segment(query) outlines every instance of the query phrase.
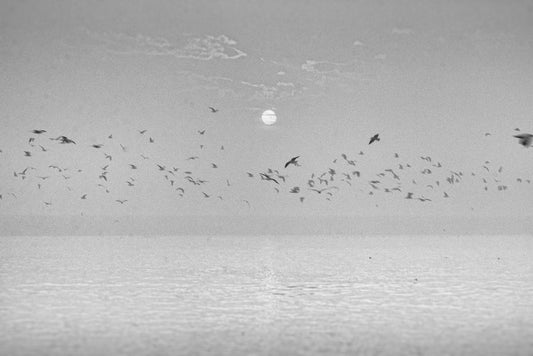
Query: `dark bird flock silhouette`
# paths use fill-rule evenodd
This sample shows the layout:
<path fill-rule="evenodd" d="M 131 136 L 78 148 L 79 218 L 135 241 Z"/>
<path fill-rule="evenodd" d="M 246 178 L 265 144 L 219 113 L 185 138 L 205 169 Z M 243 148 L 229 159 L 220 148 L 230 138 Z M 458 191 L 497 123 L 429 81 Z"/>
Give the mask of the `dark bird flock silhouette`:
<path fill-rule="evenodd" d="M 506 191 L 509 187 L 509 177 L 503 177 L 503 167 L 493 167 L 490 161 L 485 161 L 478 169 L 467 172 L 447 167 L 441 162 L 426 154 L 414 160 L 405 160 L 396 152 L 390 156 L 395 159 L 394 166 L 375 172 L 365 171 L 362 160 L 366 152 L 360 151 L 355 158 L 343 153 L 333 159 L 330 166 L 318 172 L 305 172 L 305 156 L 298 155 L 289 159 L 279 168 L 268 168 L 255 172 L 246 171 L 232 173 L 253 181 L 276 194 L 286 193 L 290 196 L 296 196 L 302 204 L 310 198 L 331 201 L 339 194 L 351 191 L 368 196 L 385 195 L 395 195 L 403 199 L 425 203 L 440 199 L 452 199 L 454 188 L 468 178 L 480 183 L 482 191 Z M 32 160 L 46 160 L 49 152 L 55 149 L 46 143 L 45 135 L 49 131 L 42 129 L 32 129 L 28 143 L 31 148 L 21 151 L 25 168 L 14 169 L 12 178 L 41 190 L 48 183 L 57 188 L 58 182 L 62 182 L 73 197 L 82 200 L 90 200 L 92 195 L 85 191 L 73 192 L 68 180 L 75 176 L 85 174 L 83 185 L 93 185 L 107 194 L 116 204 L 125 205 L 135 196 L 121 193 L 121 197 L 113 193 L 117 180 L 132 190 L 140 184 L 133 173 L 141 169 L 154 171 L 178 199 L 191 195 L 206 199 L 226 200 L 232 193 L 233 185 L 234 177 L 221 177 L 225 191 L 215 191 L 216 182 L 209 181 L 196 173 L 198 169 L 203 172 L 207 169 L 219 171 L 220 163 L 211 159 L 205 166 L 205 145 L 201 144 L 199 153 L 170 164 L 157 161 L 144 154 L 132 156 L 127 147 L 108 134 L 106 143 L 85 143 L 101 155 L 99 160 L 101 167 L 97 173 L 72 167 L 65 167 L 59 162 L 46 162 L 47 166 L 44 170 L 31 166 Z M 53 141 L 61 145 L 76 145 L 83 144 L 63 135 L 48 137 L 48 142 Z M 512 136 L 519 139 L 519 144 L 527 148 L 531 146 L 533 134 L 521 133 Z M 126 179 L 113 174 L 111 169 L 120 165 L 133 174 Z M 234 194 L 233 200 L 250 207 L 254 204 L 250 199 L 242 199 L 242 195 Z M 19 198 L 14 192 L 4 191 L 0 186 L 0 201 L 8 197 Z M 521 185 L 531 183 L 531 178 L 515 177 L 511 180 Z M 368 145 L 381 141 L 378 133 L 370 137 Z M 52 207 L 52 191 L 48 199 L 43 200 L 43 207 Z M 196 130 L 199 138 L 209 134 L 206 129 Z M 145 136 L 149 129 L 138 130 L 139 139 Z M 218 113 L 218 109 L 209 106 L 211 113 Z M 155 138 L 149 137 L 148 144 L 155 144 Z M 185 161 L 194 166 L 184 168 Z M 296 179 L 290 177 L 294 172 L 298 172 Z M 218 145 L 220 151 L 224 151 L 224 146 Z M 138 139 L 140 144 L 146 140 Z M 4 151 L 0 149 L 0 158 Z"/>

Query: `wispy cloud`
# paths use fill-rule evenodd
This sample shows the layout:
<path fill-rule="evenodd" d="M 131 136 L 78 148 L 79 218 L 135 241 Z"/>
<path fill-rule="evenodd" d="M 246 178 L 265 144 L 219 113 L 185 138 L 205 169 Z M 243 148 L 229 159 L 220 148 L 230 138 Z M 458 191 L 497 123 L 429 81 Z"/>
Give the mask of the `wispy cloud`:
<path fill-rule="evenodd" d="M 109 52 L 120 54 L 136 54 L 154 56 L 172 56 L 178 58 L 193 59 L 207 61 L 207 60 L 220 59 L 228 60 L 241 58 L 248 56 L 245 52 L 237 48 L 237 42 L 227 36 L 222 34 L 217 36 L 207 35 L 196 37 L 190 35 L 182 36 L 175 41 L 162 37 L 155 37 L 141 34 L 133 35 L 121 33 L 99 33 L 91 31 L 86 31 L 89 38 L 101 45 Z"/>
<path fill-rule="evenodd" d="M 412 29 L 408 28 L 396 28 L 396 27 L 391 30 L 392 34 L 401 35 L 409 35 L 414 33 L 414 31 Z"/>

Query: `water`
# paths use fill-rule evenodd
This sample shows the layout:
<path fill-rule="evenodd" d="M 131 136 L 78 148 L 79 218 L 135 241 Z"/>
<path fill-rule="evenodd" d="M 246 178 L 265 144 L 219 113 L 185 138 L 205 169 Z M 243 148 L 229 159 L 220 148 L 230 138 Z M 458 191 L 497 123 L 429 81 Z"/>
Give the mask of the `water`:
<path fill-rule="evenodd" d="M 311 354 L 412 355 L 533 355 L 533 239 L 528 236 L 400 236 L 370 237 L 294 236 L 275 237 L 225 236 L 211 237 L 191 236 L 187 237 L 4 237 L 0 239 L 0 353 L 4 355 L 200 355 L 307 355 Z"/>

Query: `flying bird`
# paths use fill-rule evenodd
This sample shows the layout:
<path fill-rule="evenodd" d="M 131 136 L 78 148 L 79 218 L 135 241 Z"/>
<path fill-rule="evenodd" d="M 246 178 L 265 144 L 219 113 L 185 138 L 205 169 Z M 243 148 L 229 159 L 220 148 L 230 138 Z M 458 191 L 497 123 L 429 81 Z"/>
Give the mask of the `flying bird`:
<path fill-rule="evenodd" d="M 87 198 L 87 194 L 85 194 L 81 196 L 81 199 L 85 200 Z"/>
<path fill-rule="evenodd" d="M 209 106 L 210 111 L 213 113 L 215 113 L 219 111 L 219 110 L 213 107 Z"/>
<path fill-rule="evenodd" d="M 121 204 L 123 204 L 128 201 L 126 200 L 114 200 L 117 202 Z"/>
<path fill-rule="evenodd" d="M 202 130 L 198 130 L 197 132 L 201 135 L 204 135 L 206 131 L 206 129 Z"/>
<path fill-rule="evenodd" d="M 531 134 L 523 133 L 521 134 L 512 136 L 519 139 L 519 144 L 523 145 L 525 147 L 529 147 L 531 144 L 533 140 L 533 135 Z"/>
<path fill-rule="evenodd" d="M 380 141 L 379 134 L 374 134 L 376 135 L 372 136 L 369 142 L 369 145 L 376 141 Z"/>
<path fill-rule="evenodd" d="M 295 165 L 296 166 L 300 166 L 300 165 L 297 160 L 300 156 L 297 156 L 292 158 L 287 162 L 285 163 L 284 168 L 286 168 L 291 164 Z"/>
<path fill-rule="evenodd" d="M 50 138 L 50 140 L 52 140 L 61 141 L 58 143 L 63 144 L 75 144 L 77 143 L 65 136 L 58 136 L 58 137 L 54 139 L 55 138 Z"/>
<path fill-rule="evenodd" d="M 45 133 L 48 131 L 44 130 L 35 129 L 35 130 L 30 131 L 35 134 L 40 134 Z"/>
<path fill-rule="evenodd" d="M 92 147 L 98 149 L 104 146 L 101 144 L 93 144 Z"/>
<path fill-rule="evenodd" d="M 279 185 L 279 182 L 278 181 L 267 174 L 263 173 L 260 173 L 261 179 L 263 180 L 272 181 Z"/>
<path fill-rule="evenodd" d="M 27 151 L 24 151 L 24 153 L 26 157 L 30 157 L 31 156 L 31 152 Z"/>
<path fill-rule="evenodd" d="M 145 133 L 146 132 L 148 131 L 145 129 L 143 130 L 139 130 L 139 132 L 141 135 Z"/>

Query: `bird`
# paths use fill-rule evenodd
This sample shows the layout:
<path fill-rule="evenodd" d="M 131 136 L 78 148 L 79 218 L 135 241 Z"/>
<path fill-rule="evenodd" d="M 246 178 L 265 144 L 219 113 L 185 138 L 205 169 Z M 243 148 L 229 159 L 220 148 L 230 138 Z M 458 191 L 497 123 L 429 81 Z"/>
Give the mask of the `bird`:
<path fill-rule="evenodd" d="M 31 152 L 27 151 L 24 151 L 25 156 L 27 157 L 31 157 Z"/>
<path fill-rule="evenodd" d="M 151 137 L 150 136 L 149 141 L 150 143 L 154 143 L 154 139 Z"/>
<path fill-rule="evenodd" d="M 201 135 L 204 135 L 206 131 L 206 129 L 202 130 L 198 130 L 197 132 Z"/>
<path fill-rule="evenodd" d="M 104 146 L 101 144 L 93 144 L 92 147 L 98 149 Z"/>
<path fill-rule="evenodd" d="M 145 129 L 142 130 L 137 131 L 141 134 L 141 135 L 145 133 L 146 132 L 148 131 Z"/>
<path fill-rule="evenodd" d="M 413 199 L 413 194 L 412 192 L 408 192 L 406 197 L 404 198 L 407 199 Z"/>
<path fill-rule="evenodd" d="M 210 111 L 213 113 L 215 113 L 219 111 L 220 110 L 213 107 L 209 106 Z"/>
<path fill-rule="evenodd" d="M 297 160 L 300 156 L 296 156 L 292 158 L 287 162 L 285 163 L 284 168 L 286 168 L 291 164 L 295 165 L 296 166 L 300 166 L 300 165 Z"/>
<path fill-rule="evenodd" d="M 300 188 L 297 186 L 293 187 L 290 191 L 290 193 L 298 193 L 300 192 Z"/>
<path fill-rule="evenodd" d="M 49 151 L 46 149 L 46 148 L 41 145 L 39 145 L 39 146 L 43 152 Z"/>
<path fill-rule="evenodd" d="M 128 201 L 126 200 L 114 200 L 117 202 L 121 204 L 123 204 Z"/>
<path fill-rule="evenodd" d="M 133 164 L 129 164 L 130 168 L 133 169 L 137 169 L 137 166 Z"/>
<path fill-rule="evenodd" d="M 65 136 L 59 136 L 56 138 L 50 138 L 50 140 L 61 141 L 58 143 L 63 144 L 76 144 L 76 142 L 72 140 Z"/>
<path fill-rule="evenodd" d="M 379 134 L 376 134 L 370 138 L 369 145 L 376 141 L 380 141 Z"/>
<path fill-rule="evenodd" d="M 40 134 L 48 132 L 45 130 L 35 129 L 31 131 L 32 133 L 36 134 Z"/>
<path fill-rule="evenodd" d="M 314 191 L 318 193 L 319 194 L 320 194 L 325 191 L 332 189 L 336 189 L 338 190 L 339 188 L 335 186 L 330 186 L 332 187 L 321 188 L 323 189 L 311 188 L 307 189 L 313 191 Z"/>
<path fill-rule="evenodd" d="M 85 194 L 81 196 L 81 199 L 85 200 L 87 198 L 87 194 Z"/>
<path fill-rule="evenodd" d="M 279 182 L 278 181 L 267 174 L 263 173 L 260 173 L 261 179 L 263 180 L 272 181 L 279 185 Z"/>
<path fill-rule="evenodd" d="M 533 140 L 533 134 L 523 133 L 521 134 L 512 136 L 519 139 L 519 144 L 523 145 L 525 147 L 529 147 L 531 144 Z"/>
<path fill-rule="evenodd" d="M 110 162 L 112 160 L 112 156 L 108 154 L 104 153 L 105 157 L 105 159 L 109 159 Z"/>

